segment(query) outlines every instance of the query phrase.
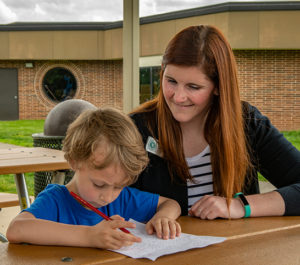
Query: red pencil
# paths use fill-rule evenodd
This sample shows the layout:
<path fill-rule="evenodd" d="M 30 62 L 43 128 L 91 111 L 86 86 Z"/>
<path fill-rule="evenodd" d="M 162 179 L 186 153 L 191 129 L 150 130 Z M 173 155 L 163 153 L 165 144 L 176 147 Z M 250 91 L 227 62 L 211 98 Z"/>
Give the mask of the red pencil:
<path fill-rule="evenodd" d="M 112 219 L 100 211 L 96 208 L 94 207 L 89 203 L 83 199 L 78 195 L 71 191 L 70 194 L 76 199 L 89 208 L 93 211 L 98 214 L 106 220 L 112 220 Z M 130 233 L 127 229 L 123 228 L 120 228 L 120 230 L 126 233 Z"/>

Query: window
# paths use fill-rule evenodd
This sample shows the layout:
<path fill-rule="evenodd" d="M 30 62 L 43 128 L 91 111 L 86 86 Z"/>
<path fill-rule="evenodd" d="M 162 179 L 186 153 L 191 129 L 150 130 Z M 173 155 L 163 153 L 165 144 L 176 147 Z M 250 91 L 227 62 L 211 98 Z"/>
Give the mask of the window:
<path fill-rule="evenodd" d="M 142 103 L 154 98 L 158 93 L 159 92 L 160 80 L 160 67 L 143 67 L 141 68 L 140 69 L 140 103 Z"/>
<path fill-rule="evenodd" d="M 42 82 L 43 90 L 47 97 L 53 101 L 56 102 L 61 102 L 65 100 L 73 98 L 76 92 L 77 86 L 76 80 L 74 76 L 68 69 L 60 67 L 56 67 L 51 69 L 50 69 L 45 75 Z"/>

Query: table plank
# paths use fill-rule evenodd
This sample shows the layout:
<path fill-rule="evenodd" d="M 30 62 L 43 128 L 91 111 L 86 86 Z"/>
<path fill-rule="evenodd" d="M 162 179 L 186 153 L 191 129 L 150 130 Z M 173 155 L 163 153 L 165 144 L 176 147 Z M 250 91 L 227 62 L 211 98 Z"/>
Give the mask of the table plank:
<path fill-rule="evenodd" d="M 36 154 L 44 154 L 49 155 L 56 154 L 60 154 L 63 152 L 60 150 L 47 148 L 39 147 L 22 147 L 20 148 L 16 148 L 0 149 L 0 156 L 9 154 L 26 153 L 31 154 L 29 153 Z"/>
<path fill-rule="evenodd" d="M 120 265 L 120 261 L 124 260 L 126 257 L 120 254 L 104 250 L 93 248 L 66 247 L 52 246 L 48 246 L 26 245 L 16 244 L 2 243 L 0 246 L 0 255 L 1 265 L 42 265 L 65 264 L 73 265 L 86 264 L 104 264 L 115 261 Z M 73 258 L 71 262 L 62 262 L 61 259 L 65 257 Z"/>
<path fill-rule="evenodd" d="M 66 169 L 71 169 L 64 157 L 64 153 L 60 150 L 51 149 L 36 147 L 34 148 L 23 148 L 1 149 L 0 152 L 0 174 L 15 174 L 28 172 L 47 171 L 52 171 Z"/>
<path fill-rule="evenodd" d="M 208 220 L 204 220 L 187 216 L 184 216 L 179 218 L 178 222 L 181 224 L 182 230 L 186 233 L 197 235 L 219 236 L 224 237 L 239 237 L 243 236 L 259 234 L 263 231 L 276 230 L 284 229 L 288 228 L 292 228 L 296 226 L 300 226 L 300 216 L 289 216 L 267 217 L 247 218 L 227 220 L 223 219 L 219 219 L 210 221 Z"/>
<path fill-rule="evenodd" d="M 270 233 L 230 240 L 224 242 L 219 244 L 213 245 L 203 248 L 190 250 L 183 252 L 160 257 L 155 262 L 145 259 L 135 259 L 127 258 L 122 261 L 122 265 L 143 265 L 148 264 L 163 265 L 186 264 L 192 265 L 207 264 L 205 265 L 216 264 L 229 265 L 236 264 L 251 265 L 255 264 L 274 265 L 291 265 L 300 264 L 300 257 L 299 253 L 300 245 L 300 227 Z M 113 261 L 108 264 L 110 265 L 119 265 L 120 263 Z"/>
<path fill-rule="evenodd" d="M 300 217 L 293 218 L 287 217 L 273 217 L 267 218 L 263 217 L 261 218 L 249 218 L 246 226 L 240 222 L 234 222 L 238 229 L 233 229 L 232 234 L 238 233 L 246 235 L 246 237 L 229 239 L 222 243 L 203 248 L 190 250 L 158 258 L 155 262 L 145 259 L 133 259 L 116 253 L 98 249 L 88 248 L 64 247 L 46 246 L 7 244 L 0 244 L 0 256 L 1 264 L 6 265 L 29 265 L 34 264 L 38 265 L 59 264 L 62 257 L 71 257 L 73 261 L 67 264 L 74 265 L 80 264 L 91 265 L 103 264 L 112 265 L 138 265 L 153 264 L 162 265 L 185 264 L 193 265 L 204 264 L 218 264 L 227 265 L 238 264 L 251 265 L 255 264 L 276 265 L 282 264 L 289 265 L 300 264 L 300 257 L 299 253 L 300 243 L 300 227 L 291 228 L 294 221 L 299 220 Z M 191 230 L 198 231 L 197 234 L 201 233 L 198 229 L 206 230 L 209 226 L 213 230 L 205 232 L 217 236 L 224 227 L 225 222 L 219 222 L 219 220 L 207 221 L 198 220 L 201 226 L 194 222 L 194 218 L 187 218 L 181 217 L 179 221 L 184 223 L 184 233 L 189 226 Z M 266 233 L 255 235 L 249 233 L 255 225 L 259 225 L 261 229 L 265 228 Z M 283 229 L 272 233 L 271 229 L 274 225 L 279 226 L 280 222 Z M 264 226 L 257 219 L 259 219 L 268 225 Z"/>
<path fill-rule="evenodd" d="M 15 174 L 15 181 L 18 193 L 21 209 L 28 208 L 30 204 L 25 178 L 23 173 L 29 172 L 48 171 L 52 171 L 70 169 L 70 167 L 66 160 L 65 160 L 63 151 L 59 150 L 39 147 L 27 148 L 29 147 L 23 147 L 19 148 L 14 148 L 0 149 L 0 174 Z"/>

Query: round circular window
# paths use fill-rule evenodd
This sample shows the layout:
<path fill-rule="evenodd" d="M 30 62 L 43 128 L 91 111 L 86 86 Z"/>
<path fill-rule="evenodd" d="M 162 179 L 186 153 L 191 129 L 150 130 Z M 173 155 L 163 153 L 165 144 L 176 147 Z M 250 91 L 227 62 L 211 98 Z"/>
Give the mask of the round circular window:
<path fill-rule="evenodd" d="M 45 75 L 43 79 L 42 85 L 44 93 L 45 93 L 48 98 L 55 102 L 60 102 L 68 99 L 72 99 L 74 96 L 76 92 L 77 86 L 76 80 L 73 74 L 67 69 L 60 67 L 56 67 L 51 69 L 45 74 Z"/>

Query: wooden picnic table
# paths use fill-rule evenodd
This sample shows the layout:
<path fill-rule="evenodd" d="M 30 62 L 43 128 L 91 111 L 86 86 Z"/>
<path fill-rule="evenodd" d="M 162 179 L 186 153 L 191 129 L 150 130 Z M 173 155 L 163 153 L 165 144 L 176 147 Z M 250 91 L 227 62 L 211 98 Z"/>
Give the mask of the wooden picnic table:
<path fill-rule="evenodd" d="M 19 199 L 21 209 L 24 209 L 30 206 L 30 202 L 27 189 L 26 182 L 24 177 L 24 173 L 30 172 L 45 171 L 54 171 L 59 170 L 70 169 L 70 167 L 66 160 L 65 160 L 63 151 L 59 150 L 37 147 L 30 148 L 28 147 L 22 147 L 20 148 L 16 148 L 0 149 L 0 175 L 7 174 L 15 174 L 15 181 Z"/>
<path fill-rule="evenodd" d="M 0 259 L 2 265 L 29 265 L 33 264 L 37 265 L 64 264 L 77 265 L 81 264 L 90 265 L 102 264 L 113 265 L 143 265 L 147 264 L 168 265 L 193 265 L 204 264 L 208 265 L 215 264 L 229 265 L 236 264 L 251 265 L 255 264 L 274 265 L 291 265 L 300 264 L 300 257 L 299 253 L 300 245 L 300 216 L 290 217 L 271 217 L 249 218 L 234 220 L 226 220 L 220 219 L 209 221 L 185 216 L 179 218 L 179 223 L 181 224 L 183 232 L 198 235 L 206 235 L 227 237 L 227 240 L 222 243 L 203 248 L 193 249 L 178 253 L 159 257 L 155 262 L 145 259 L 133 259 L 111 251 L 92 248 L 66 247 L 56 246 L 45 246 L 14 244 L 4 243 L 0 245 Z M 62 262 L 62 260 L 70 260 L 67 262 Z"/>

